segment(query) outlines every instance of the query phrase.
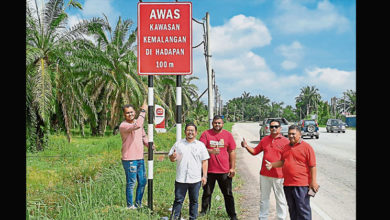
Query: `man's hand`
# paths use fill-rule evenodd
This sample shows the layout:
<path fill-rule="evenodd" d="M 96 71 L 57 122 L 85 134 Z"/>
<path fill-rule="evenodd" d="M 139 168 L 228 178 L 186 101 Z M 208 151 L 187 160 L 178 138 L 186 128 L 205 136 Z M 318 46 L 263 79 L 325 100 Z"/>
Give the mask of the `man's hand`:
<path fill-rule="evenodd" d="M 177 160 L 177 156 L 176 151 L 175 149 L 173 154 L 169 156 L 169 159 L 173 162 Z"/>
<path fill-rule="evenodd" d="M 231 179 L 232 178 L 235 176 L 235 169 L 230 169 L 228 175 Z"/>
<path fill-rule="evenodd" d="M 211 154 L 218 155 L 220 153 L 220 149 L 217 147 L 212 149 L 208 152 Z"/>
<path fill-rule="evenodd" d="M 244 149 L 245 148 L 248 146 L 246 141 L 244 137 L 242 143 L 241 141 L 241 145 Z"/>
<path fill-rule="evenodd" d="M 316 192 L 318 192 L 320 186 L 315 182 L 316 183 L 311 183 L 310 185 L 310 189 L 311 188 Z"/>
<path fill-rule="evenodd" d="M 265 160 L 266 164 L 266 167 L 268 170 L 272 169 L 272 163 L 267 160 Z"/>
<path fill-rule="evenodd" d="M 145 99 L 142 106 L 141 105 L 141 109 L 144 109 L 146 112 L 148 109 L 147 99 Z"/>
<path fill-rule="evenodd" d="M 207 177 L 203 177 L 201 178 L 202 184 L 202 186 L 206 185 L 207 181 Z"/>

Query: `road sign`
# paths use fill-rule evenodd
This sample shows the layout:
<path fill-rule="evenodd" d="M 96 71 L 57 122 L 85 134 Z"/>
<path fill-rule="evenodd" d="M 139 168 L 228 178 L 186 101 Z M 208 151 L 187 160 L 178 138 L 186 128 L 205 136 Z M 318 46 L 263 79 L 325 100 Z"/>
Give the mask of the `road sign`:
<path fill-rule="evenodd" d="M 192 2 L 177 2 L 173 3 L 163 2 L 158 3 L 154 2 L 138 2 L 138 27 L 137 40 L 138 45 L 137 49 L 138 75 L 188 75 L 192 74 Z"/>

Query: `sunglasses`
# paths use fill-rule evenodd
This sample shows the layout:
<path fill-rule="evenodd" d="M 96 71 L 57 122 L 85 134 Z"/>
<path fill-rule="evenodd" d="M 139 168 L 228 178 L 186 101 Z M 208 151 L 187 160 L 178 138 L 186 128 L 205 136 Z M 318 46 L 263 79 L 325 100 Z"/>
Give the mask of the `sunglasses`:
<path fill-rule="evenodd" d="M 279 126 L 277 125 L 272 125 L 271 124 L 270 129 L 275 128 L 279 128 Z"/>

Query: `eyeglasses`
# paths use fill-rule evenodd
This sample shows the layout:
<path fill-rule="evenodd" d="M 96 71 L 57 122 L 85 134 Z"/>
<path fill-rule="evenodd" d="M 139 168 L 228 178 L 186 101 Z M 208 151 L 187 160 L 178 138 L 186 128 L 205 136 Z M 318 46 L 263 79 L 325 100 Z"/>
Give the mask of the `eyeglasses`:
<path fill-rule="evenodd" d="M 279 128 L 279 126 L 277 125 L 270 125 L 270 129 L 275 128 Z"/>

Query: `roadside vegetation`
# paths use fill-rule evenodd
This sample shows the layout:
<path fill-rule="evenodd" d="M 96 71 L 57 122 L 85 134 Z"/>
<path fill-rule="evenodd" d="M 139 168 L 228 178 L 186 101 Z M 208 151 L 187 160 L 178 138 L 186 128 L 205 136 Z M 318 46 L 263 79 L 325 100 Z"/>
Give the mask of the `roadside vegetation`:
<path fill-rule="evenodd" d="M 27 219 L 158 219 L 169 216 L 174 197 L 174 184 L 176 173 L 176 164 L 171 162 L 164 154 L 155 154 L 154 158 L 153 201 L 153 213 L 147 207 L 148 189 L 146 188 L 143 201 L 143 208 L 136 210 L 126 210 L 125 177 L 121 161 L 121 140 L 119 134 L 102 137 L 83 137 L 76 132 L 69 144 L 65 135 L 57 134 L 48 136 L 48 147 L 43 151 L 35 153 L 26 153 L 26 183 Z M 228 219 L 223 202 L 223 196 L 218 187 L 213 195 L 213 204 L 210 215 L 198 219 Z M 176 140 L 176 133 L 174 129 L 167 133 L 155 135 L 156 152 L 167 152 Z M 182 210 L 183 217 L 188 219 L 188 196 Z M 238 175 L 233 184 L 235 191 L 242 185 Z M 202 131 L 207 130 L 207 126 L 199 126 L 198 131 L 198 140 Z M 232 123 L 226 123 L 224 128 L 231 131 Z M 239 201 L 239 195 L 235 194 L 236 200 Z M 85 133 L 90 133 L 89 129 L 85 129 Z M 201 202 L 202 189 L 199 196 Z M 239 203 L 237 209 L 239 213 Z M 144 160 L 147 161 L 147 155 Z"/>

